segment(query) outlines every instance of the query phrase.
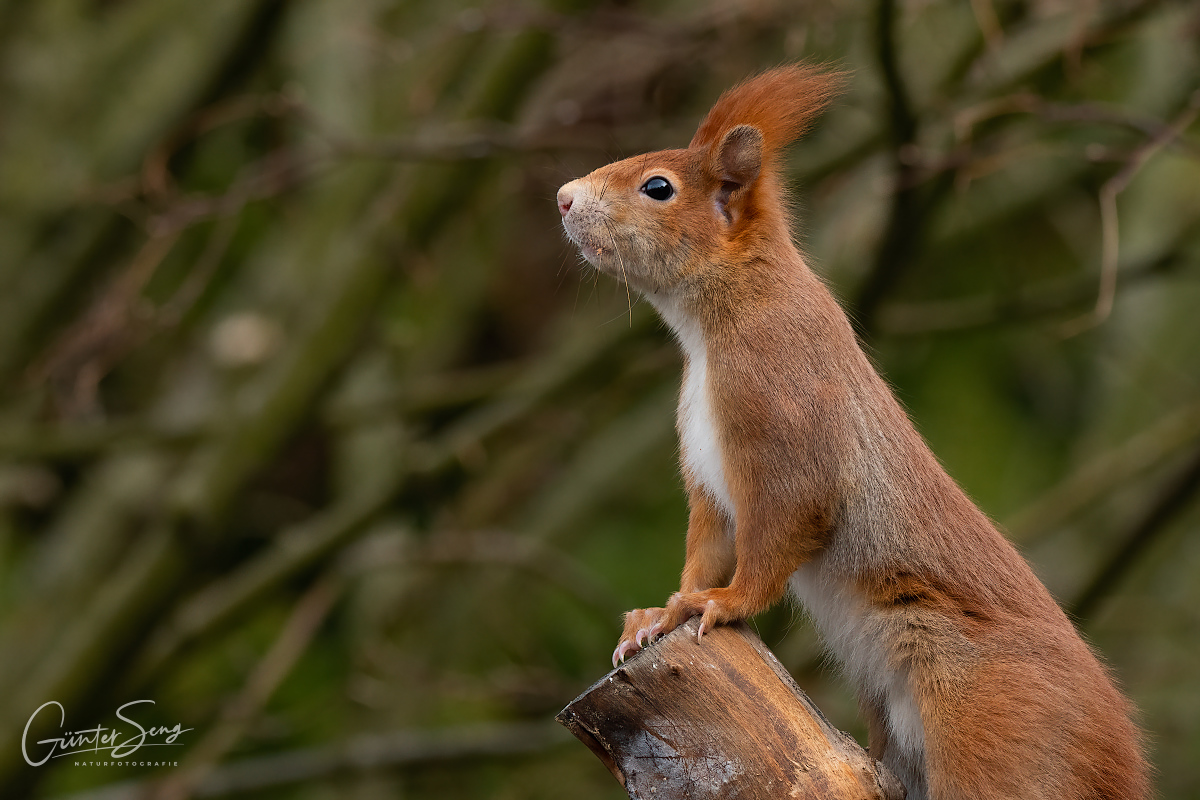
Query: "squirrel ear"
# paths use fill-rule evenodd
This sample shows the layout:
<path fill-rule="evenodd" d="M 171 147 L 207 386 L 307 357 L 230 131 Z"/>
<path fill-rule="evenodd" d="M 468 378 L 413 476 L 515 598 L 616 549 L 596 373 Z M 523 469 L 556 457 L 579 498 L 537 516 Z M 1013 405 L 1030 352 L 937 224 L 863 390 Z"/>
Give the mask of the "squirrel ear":
<path fill-rule="evenodd" d="M 763 152 L 763 134 L 757 127 L 743 123 L 728 131 L 717 146 L 714 161 L 714 172 L 721 182 L 721 186 L 716 195 L 716 207 L 729 223 L 733 222 L 735 216 L 740 216 L 740 208 L 735 208 L 734 193 L 752 184 L 761 172 Z"/>
<path fill-rule="evenodd" d="M 739 188 L 749 185 L 757 178 L 762 166 L 763 133 L 757 128 L 747 123 L 731 128 L 720 141 L 717 151 L 717 161 L 719 176 L 723 182 L 734 183 Z"/>

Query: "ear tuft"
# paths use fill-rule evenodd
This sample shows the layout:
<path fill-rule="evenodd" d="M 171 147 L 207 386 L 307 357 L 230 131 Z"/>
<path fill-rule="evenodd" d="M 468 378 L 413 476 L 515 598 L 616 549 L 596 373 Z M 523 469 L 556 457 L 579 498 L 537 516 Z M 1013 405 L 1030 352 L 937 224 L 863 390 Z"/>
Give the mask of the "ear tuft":
<path fill-rule="evenodd" d="M 816 65 L 802 63 L 776 68 L 753 77 L 724 93 L 702 121 L 689 147 L 696 150 L 709 148 L 710 152 L 724 147 L 724 143 L 738 128 L 751 127 L 758 132 L 759 172 L 772 171 L 782 150 L 802 133 L 839 90 L 844 80 L 843 74 L 827 71 Z"/>
<path fill-rule="evenodd" d="M 714 167 L 722 182 L 735 184 L 739 187 L 749 186 L 758 176 L 762 168 L 763 145 L 763 133 L 757 128 L 746 123 L 734 127 L 727 132 L 718 145 Z"/>
<path fill-rule="evenodd" d="M 794 64 L 777 68 L 754 76 L 724 93 L 705 117 L 689 145 L 689 149 L 700 154 L 705 172 L 718 184 L 713 195 L 717 210 L 729 224 L 741 224 L 743 220 L 756 218 L 759 213 L 779 206 L 777 173 L 782 150 L 801 134 L 837 91 L 844 77 L 811 64 Z"/>

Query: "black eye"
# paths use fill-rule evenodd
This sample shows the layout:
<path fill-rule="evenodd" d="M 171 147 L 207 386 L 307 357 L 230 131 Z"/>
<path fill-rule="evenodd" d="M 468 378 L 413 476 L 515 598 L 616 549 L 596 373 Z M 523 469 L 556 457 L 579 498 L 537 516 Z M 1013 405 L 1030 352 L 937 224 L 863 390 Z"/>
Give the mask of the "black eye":
<path fill-rule="evenodd" d="M 664 201 L 673 196 L 674 190 L 671 184 L 665 179 L 661 177 L 655 176 L 646 181 L 639 190 L 651 198 L 658 201 Z"/>

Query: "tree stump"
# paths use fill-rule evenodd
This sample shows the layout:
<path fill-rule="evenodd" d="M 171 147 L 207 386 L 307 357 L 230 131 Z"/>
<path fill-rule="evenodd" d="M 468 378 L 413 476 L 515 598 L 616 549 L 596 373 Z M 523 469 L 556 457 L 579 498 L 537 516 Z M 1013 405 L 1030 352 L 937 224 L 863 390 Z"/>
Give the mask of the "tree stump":
<path fill-rule="evenodd" d="M 606 675 L 563 709 L 556 718 L 599 757 L 634 800 L 749 800 L 787 798 L 829 798 L 837 800 L 902 800 L 906 792 L 898 780 L 849 736 L 833 727 L 766 647 L 745 625 L 717 627 L 696 642 L 698 620 L 694 618 Z"/>

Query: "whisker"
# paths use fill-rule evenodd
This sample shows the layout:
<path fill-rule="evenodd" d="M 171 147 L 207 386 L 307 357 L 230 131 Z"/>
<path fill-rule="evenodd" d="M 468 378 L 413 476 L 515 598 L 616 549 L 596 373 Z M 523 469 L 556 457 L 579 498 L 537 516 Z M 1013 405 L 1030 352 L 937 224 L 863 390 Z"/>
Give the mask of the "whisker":
<path fill-rule="evenodd" d="M 579 307 L 579 302 L 584 280 L 581 279 L 576 282 L 576 292 L 574 302 L 573 312 L 577 312 Z"/>
<path fill-rule="evenodd" d="M 626 291 L 629 316 L 629 324 L 631 329 L 633 326 L 633 318 L 631 289 L 629 283 L 624 260 L 619 248 L 615 247 L 616 236 L 612 234 L 613 245 L 613 249 L 617 257 Z M 612 228 L 609 220 L 603 219 L 604 224 L 606 229 L 612 233 Z"/>

